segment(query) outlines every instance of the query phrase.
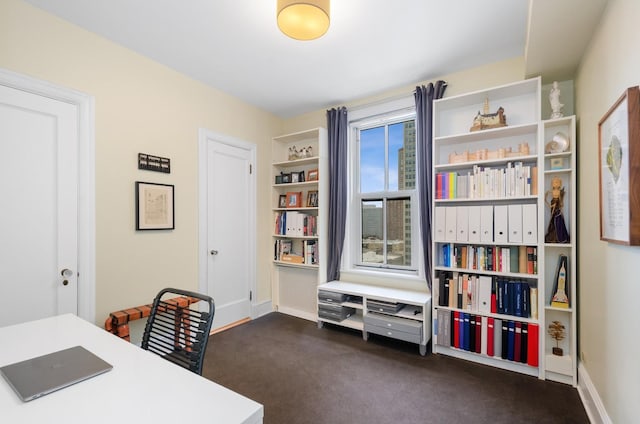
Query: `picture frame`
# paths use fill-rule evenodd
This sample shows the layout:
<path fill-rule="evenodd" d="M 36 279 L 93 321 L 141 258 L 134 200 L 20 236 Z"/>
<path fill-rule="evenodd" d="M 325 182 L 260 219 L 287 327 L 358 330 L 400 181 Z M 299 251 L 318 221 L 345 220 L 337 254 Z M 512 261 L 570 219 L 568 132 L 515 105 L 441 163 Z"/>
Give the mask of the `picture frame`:
<path fill-rule="evenodd" d="M 280 208 L 286 208 L 287 206 L 287 196 L 285 195 L 279 195 L 279 199 L 278 206 Z"/>
<path fill-rule="evenodd" d="M 175 219 L 174 206 L 175 194 L 174 185 L 135 181 L 136 231 L 151 230 L 171 230 L 175 229 Z"/>
<path fill-rule="evenodd" d="M 303 171 L 301 171 L 297 174 L 299 174 L 298 181 L 301 182 L 305 182 L 305 172 Z"/>
<path fill-rule="evenodd" d="M 284 173 L 280 175 L 282 176 L 282 182 L 283 184 L 287 183 L 291 183 L 291 174 L 289 173 Z"/>
<path fill-rule="evenodd" d="M 640 88 L 636 86 L 628 88 L 607 112 L 598 123 L 599 179 L 600 235 L 600 239 L 612 243 L 635 246 L 640 245 L 640 180 L 640 168 L 634 165 L 640 162 Z"/>
<path fill-rule="evenodd" d="M 317 181 L 319 177 L 318 173 L 318 169 L 310 169 L 312 170 L 308 170 L 307 173 L 306 181 Z"/>
<path fill-rule="evenodd" d="M 286 195 L 286 208 L 300 208 L 301 206 L 302 192 L 287 192 Z"/>
<path fill-rule="evenodd" d="M 556 158 L 552 158 L 549 160 L 550 164 L 550 169 L 552 170 L 556 170 L 563 169 L 564 167 L 564 160 L 561 156 Z"/>
<path fill-rule="evenodd" d="M 307 194 L 307 202 L 306 206 L 309 207 L 318 207 L 318 191 L 316 190 L 309 190 Z"/>
<path fill-rule="evenodd" d="M 299 173 L 297 172 L 292 172 L 291 175 L 291 183 L 298 183 L 299 181 Z"/>

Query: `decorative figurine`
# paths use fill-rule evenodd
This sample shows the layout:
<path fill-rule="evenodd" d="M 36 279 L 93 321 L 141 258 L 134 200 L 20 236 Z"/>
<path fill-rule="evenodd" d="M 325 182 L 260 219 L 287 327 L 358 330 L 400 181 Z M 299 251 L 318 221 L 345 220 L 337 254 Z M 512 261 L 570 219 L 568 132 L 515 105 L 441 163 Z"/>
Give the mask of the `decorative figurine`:
<path fill-rule="evenodd" d="M 545 202 L 550 209 L 550 219 L 545 238 L 546 243 L 569 243 L 569 234 L 567 230 L 562 212 L 565 191 L 562 185 L 562 181 L 558 176 L 552 178 L 551 185 L 551 189 L 545 193 Z M 547 200 L 549 193 L 551 196 L 551 201 Z"/>
<path fill-rule="evenodd" d="M 561 356 L 563 355 L 563 349 L 559 347 L 559 342 L 565 338 L 565 326 L 561 322 L 557 321 L 553 321 L 548 328 L 548 333 L 556 342 L 556 347 L 551 348 L 554 355 Z"/>
<path fill-rule="evenodd" d="M 551 300 L 551 306 L 561 308 L 569 308 L 569 299 L 566 291 L 567 273 L 567 261 L 568 259 L 566 255 L 560 254 L 559 256 L 557 269 L 554 283 L 555 291 Z"/>
<path fill-rule="evenodd" d="M 549 99 L 552 111 L 550 119 L 555 119 L 560 118 L 564 116 L 562 110 L 564 105 L 560 101 L 560 89 L 558 86 L 558 82 L 555 80 L 549 94 Z"/>
<path fill-rule="evenodd" d="M 486 97 L 484 104 L 483 113 L 478 112 L 475 118 L 474 117 L 472 128 L 471 126 L 470 131 L 477 131 L 482 130 L 502 127 L 507 126 L 506 119 L 506 115 L 504 115 L 504 109 L 500 106 L 495 113 L 489 113 L 489 101 Z"/>
<path fill-rule="evenodd" d="M 313 151 L 312 146 L 308 146 L 307 149 L 307 157 L 313 157 Z"/>
<path fill-rule="evenodd" d="M 298 153 L 298 158 L 301 159 L 306 158 L 307 156 L 307 151 L 305 147 L 303 147 Z"/>
<path fill-rule="evenodd" d="M 295 145 L 292 146 L 288 148 L 288 160 L 294 160 L 298 159 L 298 152 Z"/>

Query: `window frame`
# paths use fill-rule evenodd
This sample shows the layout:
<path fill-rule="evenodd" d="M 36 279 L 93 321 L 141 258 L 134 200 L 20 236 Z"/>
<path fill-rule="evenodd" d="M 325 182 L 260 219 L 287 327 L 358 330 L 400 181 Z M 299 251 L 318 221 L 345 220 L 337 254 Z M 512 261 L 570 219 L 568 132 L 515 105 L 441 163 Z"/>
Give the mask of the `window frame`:
<path fill-rule="evenodd" d="M 358 137 L 361 131 L 382 126 L 388 126 L 410 120 L 416 120 L 415 105 L 400 109 L 368 116 L 364 115 L 349 122 L 348 164 L 349 170 L 348 210 L 346 228 L 346 234 L 343 271 L 386 277 L 394 276 L 420 280 L 424 279 L 424 272 L 419 215 L 419 201 L 418 190 L 420 189 L 418 180 L 414 189 L 406 190 L 384 191 L 365 193 L 360 193 L 360 141 Z M 411 203 L 411 266 L 403 266 L 384 264 L 375 264 L 362 262 L 362 219 L 361 206 L 363 200 L 399 199 L 397 198 L 408 198 Z M 385 252 L 387 248 L 386 237 L 386 207 L 383 213 L 383 226 L 385 237 L 383 248 Z M 385 186 L 388 187 L 388 151 L 385 156 L 385 167 L 387 171 L 385 177 Z"/>

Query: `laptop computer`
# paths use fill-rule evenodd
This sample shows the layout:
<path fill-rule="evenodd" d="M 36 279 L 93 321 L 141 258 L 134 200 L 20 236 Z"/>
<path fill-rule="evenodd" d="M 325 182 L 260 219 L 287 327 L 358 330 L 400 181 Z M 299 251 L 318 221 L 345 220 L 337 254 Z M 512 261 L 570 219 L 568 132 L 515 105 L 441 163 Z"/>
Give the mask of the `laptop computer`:
<path fill-rule="evenodd" d="M 113 366 L 81 346 L 76 346 L 12 364 L 0 367 L 0 372 L 9 384 L 23 401 L 29 401 L 111 370 Z"/>

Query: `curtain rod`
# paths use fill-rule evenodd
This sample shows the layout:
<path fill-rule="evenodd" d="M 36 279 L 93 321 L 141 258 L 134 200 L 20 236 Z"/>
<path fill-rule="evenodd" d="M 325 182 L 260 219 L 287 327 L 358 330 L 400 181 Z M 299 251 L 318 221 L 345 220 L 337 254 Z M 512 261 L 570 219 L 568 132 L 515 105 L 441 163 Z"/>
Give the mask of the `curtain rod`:
<path fill-rule="evenodd" d="M 402 99 L 416 93 L 415 89 L 410 92 L 411 93 L 405 94 L 399 94 L 392 96 L 373 101 L 373 102 L 357 105 L 351 107 L 347 106 L 348 111 L 357 111 L 363 109 L 394 101 Z M 443 85 L 445 88 L 448 84 L 443 81 Z M 423 85 L 422 83 L 417 85 Z"/>

